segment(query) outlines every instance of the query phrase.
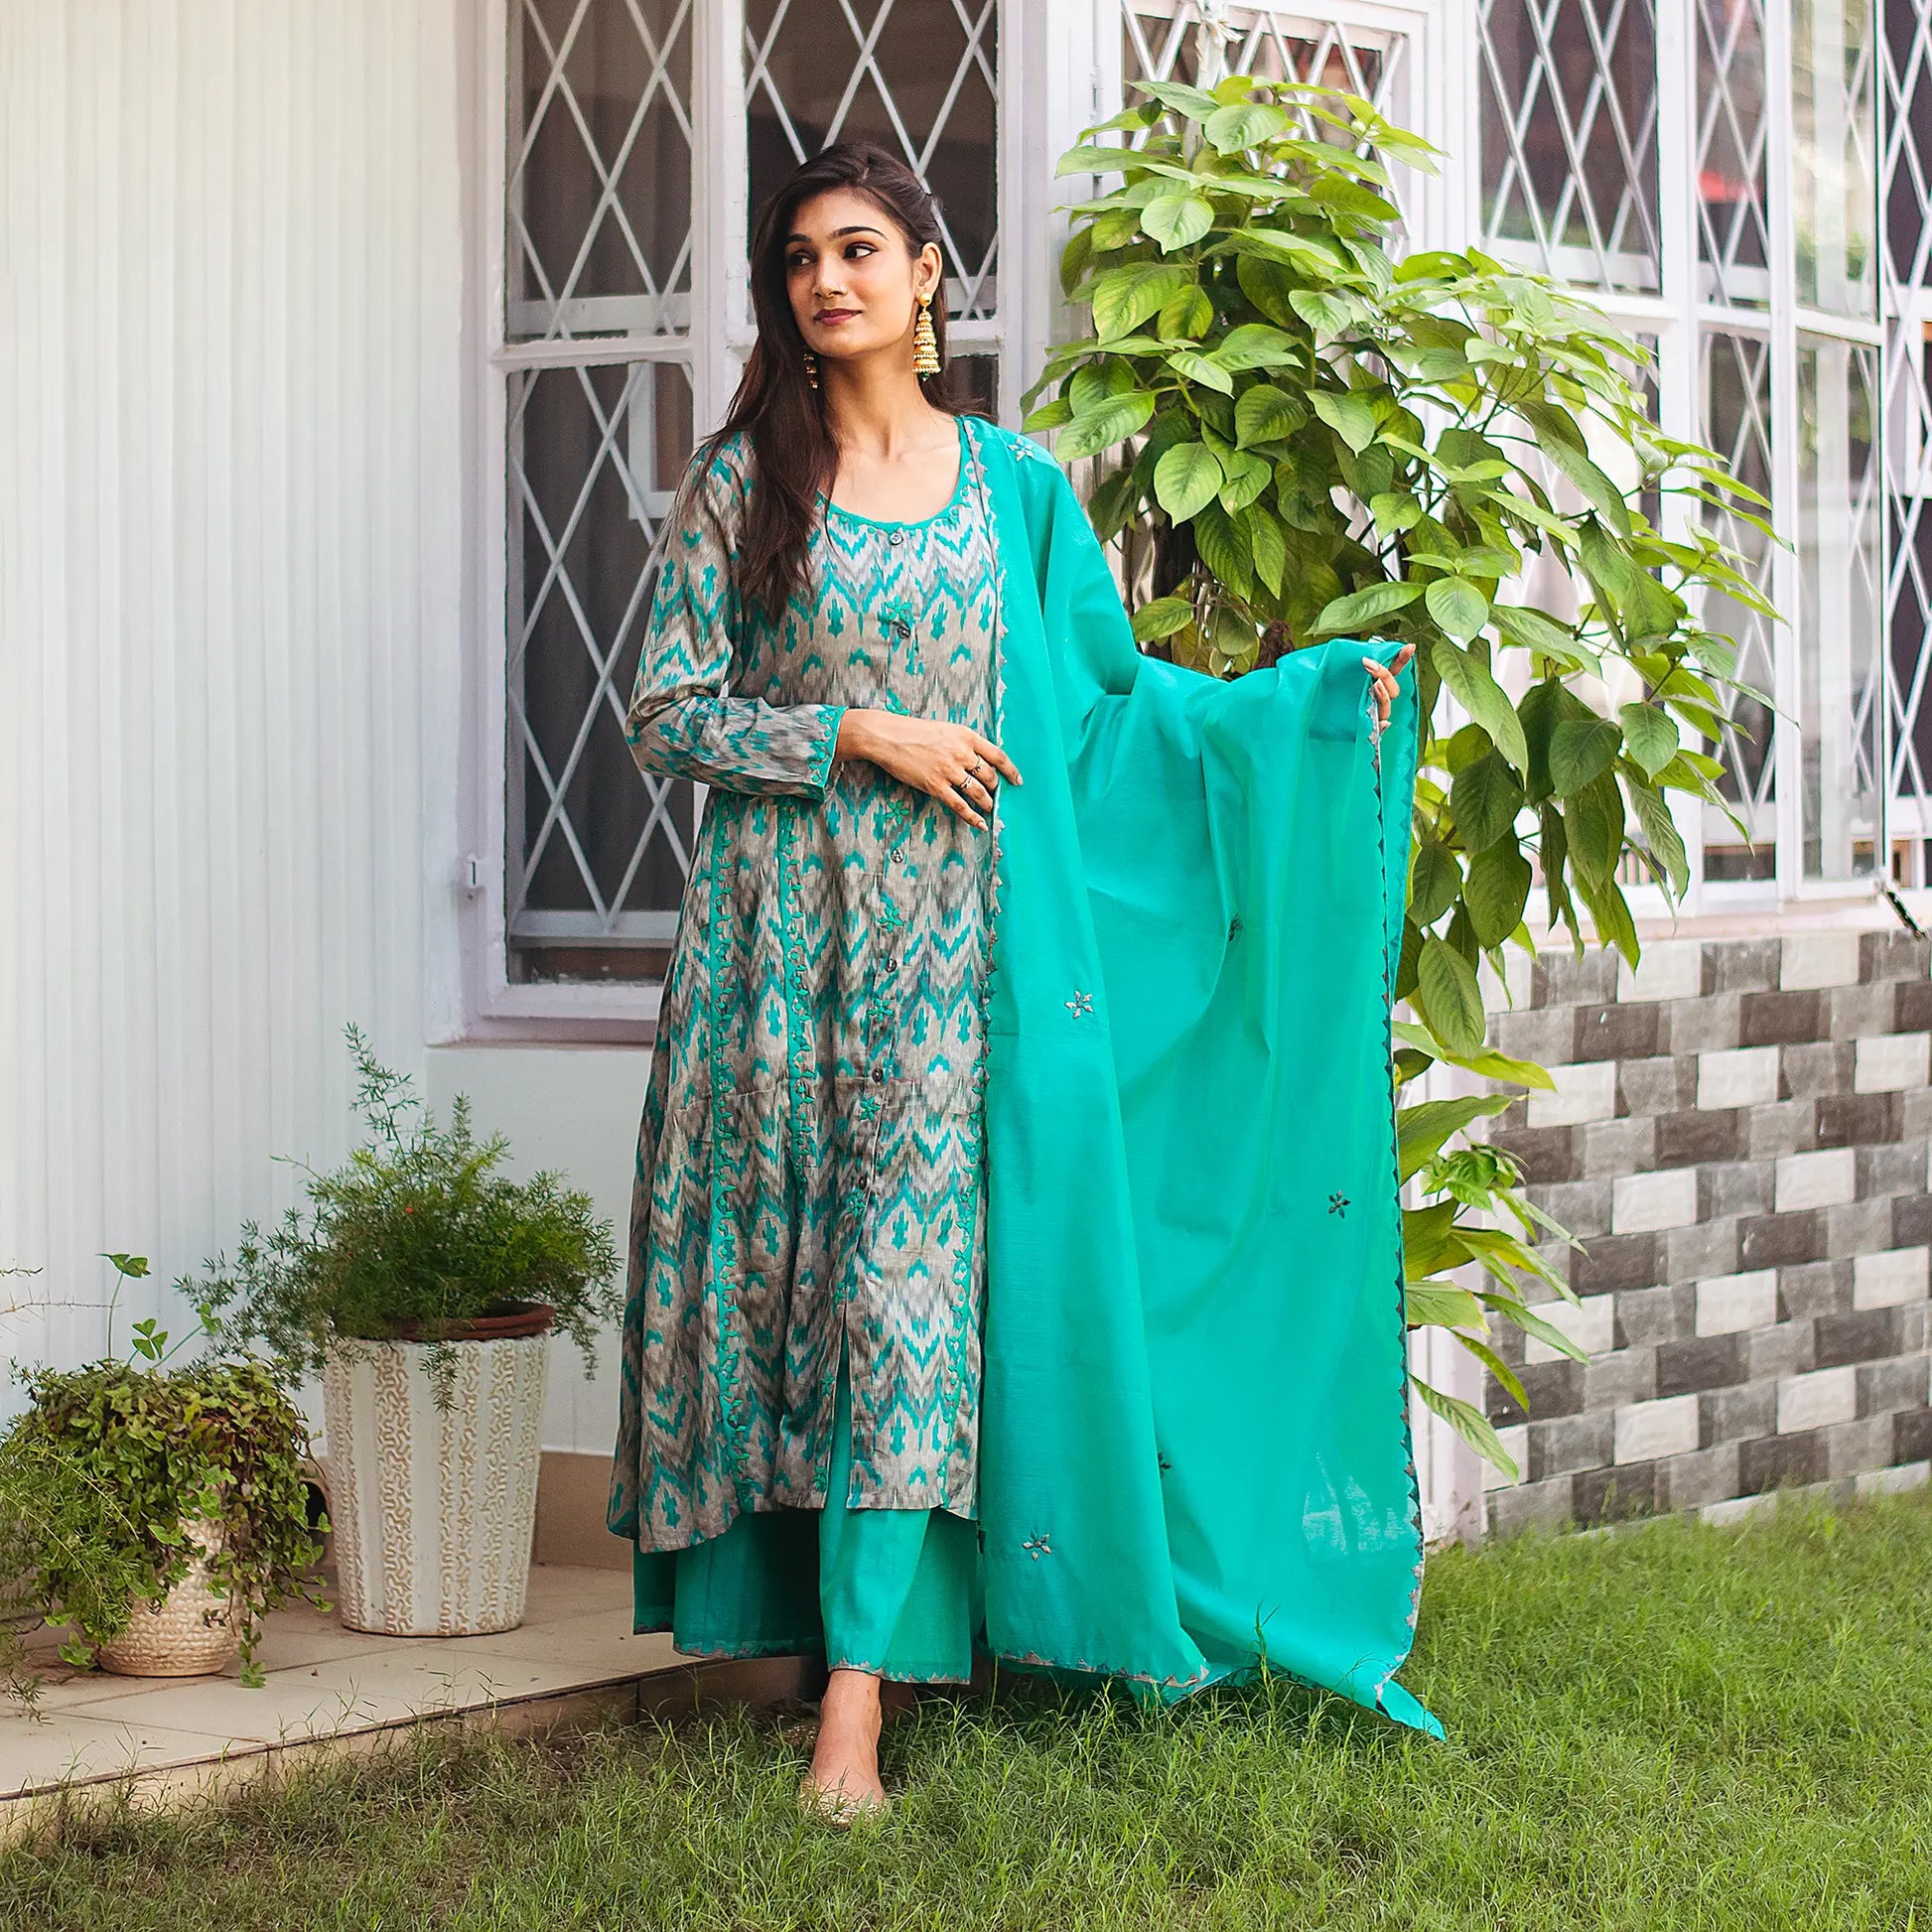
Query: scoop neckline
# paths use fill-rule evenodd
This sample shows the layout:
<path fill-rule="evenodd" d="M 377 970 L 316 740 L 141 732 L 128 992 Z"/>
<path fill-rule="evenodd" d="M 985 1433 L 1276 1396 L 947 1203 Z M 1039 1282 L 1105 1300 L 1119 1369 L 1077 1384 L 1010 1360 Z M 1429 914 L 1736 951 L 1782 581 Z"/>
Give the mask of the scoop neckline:
<path fill-rule="evenodd" d="M 950 498 L 939 510 L 924 518 L 913 520 L 883 519 L 866 516 L 838 504 L 823 491 L 819 492 L 826 509 L 854 523 L 873 528 L 904 531 L 922 529 L 938 522 L 958 507 L 967 493 L 970 451 L 965 416 L 955 416 L 959 446 L 959 464 L 954 489 Z"/>

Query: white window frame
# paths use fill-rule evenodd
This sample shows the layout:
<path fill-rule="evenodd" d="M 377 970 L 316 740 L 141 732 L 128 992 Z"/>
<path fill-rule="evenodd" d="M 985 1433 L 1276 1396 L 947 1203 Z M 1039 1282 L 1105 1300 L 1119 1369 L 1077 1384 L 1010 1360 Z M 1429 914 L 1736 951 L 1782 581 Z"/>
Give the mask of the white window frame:
<path fill-rule="evenodd" d="M 507 147 L 510 38 L 517 0 L 473 0 L 475 99 L 469 173 L 472 275 L 467 324 L 475 380 L 469 404 L 473 538 L 466 585 L 464 725 L 459 762 L 458 970 L 451 990 L 455 1037 L 620 1043 L 651 1038 L 662 995 L 658 982 L 519 982 L 512 980 L 507 920 L 509 848 L 508 691 L 510 496 L 506 456 L 509 382 L 519 370 L 670 360 L 689 369 L 696 431 L 701 437 L 722 418 L 755 336 L 744 246 L 749 207 L 744 0 L 694 0 L 692 20 L 692 254 L 689 334 L 680 338 L 509 342 L 505 334 Z M 1002 419 L 1018 421 L 1020 395 L 1056 322 L 1038 287 L 1055 159 L 1072 135 L 1045 153 L 1056 129 L 1058 94 L 1078 100 L 1071 126 L 1084 125 L 1090 89 L 1080 70 L 1058 62 L 1068 18 L 1085 10 L 998 0 L 997 149 L 1000 294 L 994 318 L 952 324 L 948 343 L 956 351 L 998 354 Z"/>

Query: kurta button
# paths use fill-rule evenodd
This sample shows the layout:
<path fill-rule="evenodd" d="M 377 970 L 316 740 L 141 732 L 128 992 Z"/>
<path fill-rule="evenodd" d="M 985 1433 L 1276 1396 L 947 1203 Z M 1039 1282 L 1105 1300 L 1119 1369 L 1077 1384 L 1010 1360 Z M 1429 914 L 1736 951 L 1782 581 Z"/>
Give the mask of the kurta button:
<path fill-rule="evenodd" d="M 901 532 L 895 530 L 888 533 L 889 544 L 893 547 L 898 547 L 903 541 Z"/>
<path fill-rule="evenodd" d="M 883 1084 L 886 1076 L 883 1066 L 875 1066 L 871 1072 L 870 1078 L 874 1085 Z"/>

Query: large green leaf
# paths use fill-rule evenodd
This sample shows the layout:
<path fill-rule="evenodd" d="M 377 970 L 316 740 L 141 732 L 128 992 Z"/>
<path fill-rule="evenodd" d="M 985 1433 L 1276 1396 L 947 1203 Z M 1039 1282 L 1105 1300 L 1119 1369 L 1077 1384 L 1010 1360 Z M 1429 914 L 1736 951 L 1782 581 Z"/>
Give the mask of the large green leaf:
<path fill-rule="evenodd" d="M 1220 108 L 1208 117 L 1204 126 L 1205 137 L 1220 153 L 1227 154 L 1261 146 L 1286 130 L 1291 123 L 1287 112 L 1271 103 L 1251 100 Z"/>
<path fill-rule="evenodd" d="M 1610 768 L 1620 747 L 1621 735 L 1617 725 L 1599 717 L 1571 719 L 1556 725 L 1549 740 L 1549 768 L 1553 790 L 1566 798 L 1586 788 Z"/>
<path fill-rule="evenodd" d="M 1211 92 L 1185 83 L 1167 81 L 1135 81 L 1130 84 L 1138 91 L 1158 100 L 1162 105 L 1189 120 L 1204 121 L 1220 110 L 1222 104 Z"/>
<path fill-rule="evenodd" d="M 1364 399 L 1351 393 L 1317 390 L 1309 397 L 1312 409 L 1341 439 L 1348 448 L 1358 455 L 1375 439 L 1376 422 L 1373 407 Z"/>
<path fill-rule="evenodd" d="M 1449 1327 L 1478 1326 L 1483 1318 L 1482 1305 L 1470 1291 L 1448 1283 L 1436 1282 L 1411 1282 L 1406 1287 L 1405 1321 L 1411 1327 L 1434 1325 Z"/>
<path fill-rule="evenodd" d="M 1213 358 L 1231 370 L 1269 366 L 1300 365 L 1303 353 L 1292 337 L 1271 325 L 1250 323 L 1237 326 L 1212 349 Z"/>
<path fill-rule="evenodd" d="M 1654 705 L 1627 703 L 1620 708 L 1624 743 L 1630 758 L 1653 781 L 1676 755 L 1680 743 L 1677 725 L 1666 713 Z"/>
<path fill-rule="evenodd" d="M 1178 442 L 1164 453 L 1155 469 L 1154 487 L 1156 498 L 1174 522 L 1186 521 L 1216 496 L 1225 478 L 1220 463 L 1202 442 Z"/>
<path fill-rule="evenodd" d="M 1622 850 L 1624 823 L 1622 796 L 1613 772 L 1607 769 L 1565 800 L 1564 818 L 1572 868 L 1584 887 L 1599 887 L 1608 884 Z"/>
<path fill-rule="evenodd" d="M 1204 353 L 1192 350 L 1176 350 L 1170 353 L 1167 363 L 1173 372 L 1201 385 L 1231 396 L 1234 389 L 1234 378 L 1227 369 Z"/>
<path fill-rule="evenodd" d="M 1266 490 L 1273 480 L 1272 467 L 1262 458 L 1237 450 L 1222 450 L 1219 454 L 1226 480 L 1219 496 L 1222 506 L 1232 514 L 1255 502 Z"/>
<path fill-rule="evenodd" d="M 1503 837 L 1476 854 L 1471 861 L 1462 899 L 1479 945 L 1491 949 L 1502 945 L 1520 926 L 1532 882 L 1532 868 L 1514 839 Z"/>
<path fill-rule="evenodd" d="M 1074 418 L 1056 440 L 1055 453 L 1062 463 L 1092 456 L 1139 432 L 1152 417 L 1157 402 L 1153 392 L 1132 390 L 1106 397 L 1090 409 Z"/>
<path fill-rule="evenodd" d="M 1295 433 L 1306 420 L 1306 411 L 1300 402 L 1283 389 L 1265 382 L 1251 385 L 1238 395 L 1235 410 L 1236 442 L 1243 447 L 1285 439 Z"/>
<path fill-rule="evenodd" d="M 1252 563 L 1248 548 L 1234 522 L 1216 501 L 1209 501 L 1196 511 L 1193 520 L 1195 541 L 1202 561 L 1214 580 L 1240 599 L 1251 595 L 1253 584 Z"/>
<path fill-rule="evenodd" d="M 1140 229 L 1169 253 L 1197 241 L 1210 230 L 1213 224 L 1212 206 L 1203 195 L 1184 193 L 1164 196 L 1150 203 L 1141 212 L 1139 222 Z"/>
<path fill-rule="evenodd" d="M 1103 272 L 1093 280 L 1089 293 L 1096 335 L 1103 340 L 1123 336 L 1160 310 L 1167 301 L 1196 280 L 1193 268 L 1184 264 L 1129 263 Z"/>
<path fill-rule="evenodd" d="M 1507 762 L 1493 751 L 1455 772 L 1450 791 L 1451 809 L 1457 830 L 1469 852 L 1479 852 L 1507 834 L 1524 802 L 1524 792 Z"/>
<path fill-rule="evenodd" d="M 1521 1471 L 1517 1462 L 1503 1448 L 1494 1428 L 1480 1411 L 1462 1399 L 1448 1394 L 1412 1375 L 1411 1385 L 1426 1407 L 1443 1419 L 1481 1458 L 1496 1467 L 1511 1484 L 1519 1480 Z"/>
<path fill-rule="evenodd" d="M 1422 595 L 1421 586 L 1406 582 L 1389 582 L 1370 585 L 1328 603 L 1315 620 L 1312 632 L 1317 637 L 1370 634 L 1382 619 L 1416 601 Z"/>
<path fill-rule="evenodd" d="M 1510 1103 L 1508 1096 L 1474 1095 L 1414 1103 L 1398 1110 L 1398 1173 L 1404 1181 L 1437 1157 L 1448 1140 L 1477 1119 L 1501 1113 Z"/>
<path fill-rule="evenodd" d="M 1627 505 L 1611 480 L 1587 457 L 1566 444 L 1545 440 L 1541 446 L 1543 453 L 1573 484 L 1589 504 L 1601 513 L 1618 535 L 1626 537 L 1631 533 Z"/>
<path fill-rule="evenodd" d="M 1672 892 L 1681 896 L 1689 885 L 1689 862 L 1684 844 L 1665 795 L 1649 786 L 1633 784 L 1630 788 L 1644 842 L 1652 856 L 1664 870 Z"/>
<path fill-rule="evenodd" d="M 1449 909 L 1462 888 L 1462 877 L 1459 865 L 1452 851 L 1440 840 L 1426 836 L 1417 842 L 1412 861 L 1409 894 L 1409 916 L 1420 925 L 1431 925 Z"/>
<path fill-rule="evenodd" d="M 1265 511 L 1250 511 L 1245 519 L 1247 534 L 1254 561 L 1256 575 L 1274 598 L 1282 595 L 1286 579 L 1288 559 L 1287 544 L 1282 525 L 1275 516 Z"/>
<path fill-rule="evenodd" d="M 1488 620 L 1488 600 L 1475 584 L 1459 576 L 1438 578 L 1427 586 L 1426 603 L 1430 614 L 1449 636 L 1465 641 L 1479 634 Z"/>
<path fill-rule="evenodd" d="M 1355 300 L 1343 294 L 1296 288 L 1289 297 L 1293 310 L 1314 330 L 1318 341 L 1342 334 L 1360 317 Z"/>
<path fill-rule="evenodd" d="M 1515 709 L 1479 655 L 1439 639 L 1432 645 L 1431 660 L 1442 680 L 1472 720 L 1483 728 L 1494 745 L 1519 772 L 1527 770 L 1528 753 L 1522 725 Z"/>
<path fill-rule="evenodd" d="M 1150 602 L 1133 613 L 1132 627 L 1135 638 L 1143 643 L 1165 639 L 1179 630 L 1193 619 L 1193 606 L 1186 597 L 1167 596 Z"/>
<path fill-rule="evenodd" d="M 1547 1070 L 1534 1062 L 1512 1057 L 1490 1048 L 1471 1056 L 1453 1054 L 1423 1028 L 1410 1023 L 1392 1022 L 1393 1035 L 1432 1060 L 1448 1060 L 1489 1078 L 1544 1090 L 1553 1090 L 1555 1082 Z"/>
<path fill-rule="evenodd" d="M 1425 937 L 1420 957 L 1418 993 L 1429 1026 L 1454 1051 L 1471 1055 L 1482 1048 L 1484 1033 L 1483 1006 L 1474 973 L 1464 957 L 1432 932 Z"/>

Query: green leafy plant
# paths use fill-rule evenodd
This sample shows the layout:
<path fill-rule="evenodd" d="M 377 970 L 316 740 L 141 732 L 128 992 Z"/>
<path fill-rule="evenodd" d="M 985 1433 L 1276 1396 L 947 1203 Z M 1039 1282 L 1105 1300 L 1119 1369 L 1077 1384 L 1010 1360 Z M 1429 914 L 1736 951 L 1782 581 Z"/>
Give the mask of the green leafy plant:
<path fill-rule="evenodd" d="M 1435 720 L 1446 687 L 1465 723 L 1424 736 L 1399 985 L 1419 1024 L 1398 1026 L 1397 1085 L 1440 1063 L 1519 1088 L 1552 1084 L 1544 1070 L 1487 1049 L 1478 965 L 1533 943 L 1523 917 L 1534 880 L 1580 950 L 1586 913 L 1599 938 L 1635 961 L 1639 943 L 1621 882 L 1634 867 L 1675 898 L 1689 879 L 1670 794 L 1722 804 L 1720 762 L 1706 752 L 1737 694 L 1734 647 L 1698 616 L 1709 598 L 1769 610 L 1708 520 L 1760 522 L 1761 499 L 1726 476 L 1714 453 L 1659 433 L 1631 381 L 1643 351 L 1550 283 L 1473 250 L 1390 256 L 1399 225 L 1388 163 L 1432 167 L 1430 147 L 1352 93 L 1236 76 L 1213 86 L 1144 83 L 1145 100 L 1085 133 L 1059 169 L 1099 177 L 1105 192 L 1078 204 L 1060 272 L 1067 295 L 1090 308 L 1092 333 L 1051 349 L 1027 428 L 1055 430 L 1058 457 L 1094 460 L 1088 511 L 1103 540 L 1123 542 L 1142 648 L 1225 677 L 1331 636 L 1373 637 L 1415 645 L 1422 718 Z M 1575 1357 L 1578 1349 L 1524 1301 L 1527 1280 L 1570 1294 L 1536 1244 L 1565 1235 L 1527 1202 L 1515 1162 L 1465 1135 L 1513 1096 L 1491 1092 L 1401 1107 L 1401 1172 L 1426 1197 L 1404 1213 L 1411 1324 L 1449 1327 L 1520 1401 L 1521 1383 L 1488 1343 L 1497 1316 Z M 1479 1410 L 1419 1382 L 1422 1398 L 1499 1467 L 1512 1464 Z M 1576 591 L 1575 609 L 1545 610 L 1516 588 L 1540 556 Z M 1695 506 L 1667 536 L 1641 507 L 1674 498 Z M 1476 1291 L 1446 1278 L 1472 1263 L 1482 1276 Z M 1631 695 L 1611 710 L 1599 695 L 1612 680 Z"/>
<path fill-rule="evenodd" d="M 124 1633 L 136 1602 L 160 1600 L 200 1553 L 184 1533 L 186 1524 L 207 1520 L 219 1532 L 208 1557 L 210 1587 L 225 1597 L 240 1640 L 244 1682 L 261 1683 L 255 1657 L 261 1615 L 291 1596 L 319 1602 L 311 1576 L 323 1553 L 308 1513 L 306 1426 L 266 1363 L 207 1360 L 173 1371 L 108 1360 L 70 1371 L 38 1368 L 22 1374 L 31 1405 L 0 1438 L 0 1579 L 5 1579 L 6 1606 L 17 1615 L 29 1608 L 72 1625 L 76 1635 L 60 1653 L 75 1669 L 89 1666 L 99 1645 Z"/>
<path fill-rule="evenodd" d="M 307 1200 L 267 1233 L 253 1220 L 244 1223 L 233 1266 L 219 1255 L 180 1286 L 224 1343 L 245 1349 L 259 1344 L 290 1373 L 318 1373 L 330 1351 L 401 1336 L 431 1343 L 428 1366 L 442 1404 L 452 1397 L 458 1344 L 476 1318 L 546 1306 L 582 1352 L 587 1377 L 593 1373 L 597 1327 L 621 1312 L 614 1235 L 586 1193 L 567 1189 L 560 1175 L 546 1171 L 519 1182 L 497 1172 L 509 1149 L 504 1135 L 477 1139 L 467 1097 L 457 1096 L 445 1126 L 411 1094 L 408 1078 L 378 1064 L 357 1029 L 345 1031 L 358 1072 L 357 1106 L 368 1136 L 345 1164 L 326 1173 L 305 1167 Z"/>

